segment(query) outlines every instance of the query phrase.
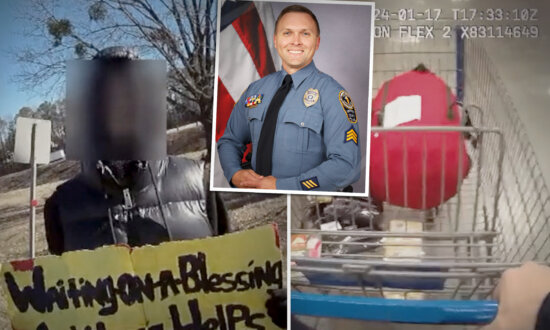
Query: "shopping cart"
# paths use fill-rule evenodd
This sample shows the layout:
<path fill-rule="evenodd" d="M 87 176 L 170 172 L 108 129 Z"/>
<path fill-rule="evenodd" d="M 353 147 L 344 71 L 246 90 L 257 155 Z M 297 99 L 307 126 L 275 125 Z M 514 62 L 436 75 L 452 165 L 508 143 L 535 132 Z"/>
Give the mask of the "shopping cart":
<path fill-rule="evenodd" d="M 314 200 L 310 217 L 314 229 L 293 229 L 291 233 L 305 235 L 321 243 L 320 257 L 293 256 L 291 270 L 292 297 L 291 310 L 293 314 L 378 321 L 437 324 L 480 324 L 490 322 L 496 315 L 498 304 L 490 299 L 503 271 L 529 260 L 547 264 L 550 260 L 550 198 L 539 167 L 520 120 L 494 68 L 478 40 L 450 44 L 454 51 L 438 51 L 430 55 L 438 57 L 430 66 L 428 55 L 416 49 L 419 45 L 399 45 L 397 50 L 381 49 L 375 56 L 375 86 L 401 72 L 409 70 L 416 65 L 419 57 L 433 71 L 443 77 L 457 92 L 462 103 L 475 105 L 461 107 L 464 118 L 470 118 L 471 126 L 451 127 L 416 127 L 372 128 L 372 134 L 410 134 L 427 134 L 434 131 L 459 132 L 471 138 L 465 143 L 471 166 L 467 177 L 457 180 L 457 194 L 434 209 L 416 210 L 384 203 L 382 212 L 368 200 L 332 199 L 332 204 L 345 204 L 351 215 L 342 223 L 342 215 L 335 206 L 330 209 Z M 400 57 L 407 67 L 388 69 L 380 58 Z M 361 214 L 369 220 L 358 224 L 356 218 Z M 437 49 L 438 45 L 427 45 L 423 49 Z M 318 229 L 324 223 L 324 230 Z"/>

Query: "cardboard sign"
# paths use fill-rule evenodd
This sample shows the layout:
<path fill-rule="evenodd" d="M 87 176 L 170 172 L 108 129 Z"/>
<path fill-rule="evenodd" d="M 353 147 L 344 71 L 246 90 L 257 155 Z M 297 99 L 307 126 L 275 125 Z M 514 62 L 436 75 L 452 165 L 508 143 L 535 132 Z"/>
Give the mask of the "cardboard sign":
<path fill-rule="evenodd" d="M 8 312 L 14 329 L 45 329 L 106 330 L 115 329 L 156 330 L 179 329 L 193 330 L 206 329 L 277 329 L 267 314 L 265 303 L 268 298 L 267 289 L 282 288 L 283 283 L 281 253 L 278 247 L 278 238 L 273 226 L 269 225 L 243 232 L 206 239 L 165 243 L 158 246 L 147 246 L 133 249 L 123 246 L 112 246 L 89 250 L 65 253 L 61 256 L 51 256 L 2 264 L 1 281 L 3 292 L 8 303 Z"/>

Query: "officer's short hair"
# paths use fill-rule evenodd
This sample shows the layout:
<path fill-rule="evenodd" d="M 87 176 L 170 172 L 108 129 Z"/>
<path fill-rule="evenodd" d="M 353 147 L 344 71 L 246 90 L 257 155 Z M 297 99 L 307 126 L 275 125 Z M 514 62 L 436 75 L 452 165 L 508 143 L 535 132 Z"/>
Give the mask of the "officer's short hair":
<path fill-rule="evenodd" d="M 318 21 L 316 17 L 312 11 L 305 7 L 301 5 L 290 5 L 283 9 L 277 18 L 276 22 L 275 23 L 275 32 L 277 29 L 277 27 L 280 20 L 285 14 L 294 12 L 299 13 L 305 13 L 309 15 L 314 21 L 317 29 L 317 34 L 320 35 L 320 29 Z"/>

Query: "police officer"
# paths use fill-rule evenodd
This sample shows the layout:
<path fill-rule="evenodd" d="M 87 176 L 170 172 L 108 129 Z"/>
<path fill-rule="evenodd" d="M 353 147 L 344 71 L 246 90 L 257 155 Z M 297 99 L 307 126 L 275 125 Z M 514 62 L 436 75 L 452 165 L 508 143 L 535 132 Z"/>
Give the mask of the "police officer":
<path fill-rule="evenodd" d="M 313 61 L 313 57 L 320 44 L 320 29 L 315 15 L 307 8 L 296 4 L 283 9 L 276 21 L 274 43 L 283 64 L 283 70 L 269 75 L 251 84 L 234 107 L 223 135 L 219 140 L 217 146 L 225 176 L 232 185 L 241 188 L 281 189 L 288 190 L 316 190 L 333 191 L 340 190 L 358 180 L 360 176 L 361 152 L 356 110 L 351 98 L 341 85 L 332 78 L 318 70 Z M 251 169 L 241 169 L 241 160 L 247 143 L 252 143 Z"/>

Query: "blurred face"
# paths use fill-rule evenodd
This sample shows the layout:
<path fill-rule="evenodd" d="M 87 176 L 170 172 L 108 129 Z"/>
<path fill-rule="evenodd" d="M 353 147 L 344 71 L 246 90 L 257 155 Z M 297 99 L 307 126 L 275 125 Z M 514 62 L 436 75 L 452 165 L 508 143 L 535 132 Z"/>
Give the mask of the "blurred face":
<path fill-rule="evenodd" d="M 314 19 L 306 13 L 290 12 L 281 17 L 275 31 L 274 40 L 274 44 L 277 51 L 283 62 L 283 67 L 287 73 L 291 74 L 301 69 L 311 63 L 314 55 L 320 44 L 320 40 Z"/>

